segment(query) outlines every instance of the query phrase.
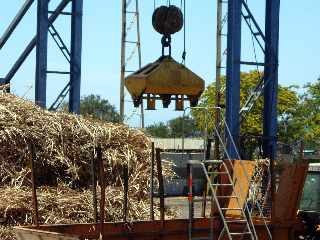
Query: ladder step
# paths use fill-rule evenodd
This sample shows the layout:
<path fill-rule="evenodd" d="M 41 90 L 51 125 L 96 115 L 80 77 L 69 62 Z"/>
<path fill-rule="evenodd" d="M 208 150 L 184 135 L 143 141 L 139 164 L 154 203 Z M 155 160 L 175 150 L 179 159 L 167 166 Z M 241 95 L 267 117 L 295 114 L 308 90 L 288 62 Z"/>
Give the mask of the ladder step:
<path fill-rule="evenodd" d="M 249 232 L 244 232 L 242 233 L 230 233 L 230 235 L 239 235 L 237 236 L 242 235 L 250 235 L 253 233 Z"/>
<path fill-rule="evenodd" d="M 207 173 L 210 174 L 228 174 L 228 172 L 223 171 L 225 172 L 215 171 L 211 171 Z"/>
<path fill-rule="evenodd" d="M 235 210 L 239 211 L 243 209 L 241 208 L 221 208 L 221 210 Z"/>
<path fill-rule="evenodd" d="M 212 199 L 210 198 L 205 198 L 207 199 L 200 198 L 202 199 L 193 199 L 193 202 L 201 202 L 208 201 L 212 201 Z"/>
<path fill-rule="evenodd" d="M 137 44 L 139 42 L 135 41 L 125 41 L 125 43 L 133 44 Z"/>
<path fill-rule="evenodd" d="M 233 195 L 229 196 L 215 196 L 218 198 L 239 198 L 237 196 Z"/>
<path fill-rule="evenodd" d="M 224 161 L 220 160 L 205 160 L 204 163 L 221 163 Z"/>
<path fill-rule="evenodd" d="M 246 220 L 242 219 L 234 219 L 232 220 L 226 220 L 227 223 L 242 223 L 245 222 L 243 223 L 248 222 Z"/>
<path fill-rule="evenodd" d="M 230 184 L 223 184 L 219 183 L 217 184 L 210 184 L 213 186 L 233 186 L 233 184 L 228 183 Z"/>

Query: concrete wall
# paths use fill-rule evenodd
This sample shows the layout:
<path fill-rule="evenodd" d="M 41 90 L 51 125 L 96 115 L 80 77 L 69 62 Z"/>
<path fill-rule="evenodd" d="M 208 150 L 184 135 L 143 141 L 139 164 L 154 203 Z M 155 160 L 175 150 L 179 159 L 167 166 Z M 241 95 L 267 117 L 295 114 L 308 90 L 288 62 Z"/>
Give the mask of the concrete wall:
<path fill-rule="evenodd" d="M 181 150 L 182 148 L 182 138 L 151 138 L 151 140 L 155 143 L 155 147 L 163 149 L 172 149 Z M 203 150 L 204 148 L 204 144 L 203 139 L 191 138 L 185 138 L 184 141 L 184 148 L 187 149 L 194 149 Z"/>

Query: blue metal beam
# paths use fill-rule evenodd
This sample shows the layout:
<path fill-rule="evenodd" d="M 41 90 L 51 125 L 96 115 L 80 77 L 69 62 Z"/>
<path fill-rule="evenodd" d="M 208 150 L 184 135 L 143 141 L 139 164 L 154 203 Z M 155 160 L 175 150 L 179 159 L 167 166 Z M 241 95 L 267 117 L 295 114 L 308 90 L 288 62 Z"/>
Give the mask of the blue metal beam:
<path fill-rule="evenodd" d="M 240 131 L 240 121 L 239 117 L 240 107 L 240 75 L 241 41 L 241 12 L 242 0 L 228 0 L 228 24 L 227 53 L 227 71 L 226 94 L 226 122 L 230 129 L 233 140 L 237 145 Z M 227 150 L 229 155 L 233 160 L 238 158 L 237 152 L 235 148 L 231 142 L 230 136 L 226 135 L 227 141 Z"/>
<path fill-rule="evenodd" d="M 8 27 L 3 35 L 0 39 L 0 49 L 2 48 L 10 37 L 13 32 L 27 12 L 31 6 L 33 4 L 34 0 L 26 0 L 25 2 L 17 14 Z"/>
<path fill-rule="evenodd" d="M 36 35 L 29 43 L 25 49 L 14 64 L 13 66 L 5 77 L 5 83 L 9 83 L 21 66 L 36 45 Z M 68 4 L 71 1 L 69 0 L 62 0 L 58 6 L 56 8 L 54 12 L 49 18 L 49 23 L 51 24 L 55 22 L 55 21 L 59 15 L 64 9 Z"/>
<path fill-rule="evenodd" d="M 246 2 L 246 0 L 242 0 L 242 3 L 244 8 L 242 12 L 242 15 L 253 36 L 256 40 L 262 51 L 265 52 L 263 45 L 263 44 L 265 41 L 265 37 L 258 23 L 254 17 L 249 7 Z M 262 40 L 263 42 L 260 41 Z"/>
<path fill-rule="evenodd" d="M 266 0 L 266 19 L 265 30 L 266 44 L 265 61 L 264 76 L 265 85 L 264 92 L 264 101 L 263 124 L 263 147 L 264 157 L 272 159 L 276 159 L 276 149 L 277 119 L 277 107 L 278 85 L 278 65 L 279 43 L 279 24 L 280 4 L 280 0 Z"/>
<path fill-rule="evenodd" d="M 49 110 L 50 111 L 55 111 L 59 109 L 59 108 L 62 104 L 65 98 L 69 92 L 70 88 L 70 82 L 67 83 L 67 84 L 62 90 L 59 94 L 58 96 L 50 107 Z"/>
<path fill-rule="evenodd" d="M 82 26 L 83 4 L 83 0 L 73 0 L 72 3 L 71 38 L 71 50 L 70 73 L 70 83 L 69 106 L 69 111 L 78 114 L 80 113 L 80 101 L 81 79 L 81 63 L 82 41 Z"/>
<path fill-rule="evenodd" d="M 36 49 L 36 71 L 35 78 L 36 76 L 35 83 L 35 100 L 36 104 L 44 108 L 46 107 L 46 97 L 47 75 L 47 58 L 48 36 L 48 29 L 49 25 L 48 14 L 48 7 L 49 3 L 48 0 L 37 0 L 37 31 L 36 44 L 37 48 Z"/>

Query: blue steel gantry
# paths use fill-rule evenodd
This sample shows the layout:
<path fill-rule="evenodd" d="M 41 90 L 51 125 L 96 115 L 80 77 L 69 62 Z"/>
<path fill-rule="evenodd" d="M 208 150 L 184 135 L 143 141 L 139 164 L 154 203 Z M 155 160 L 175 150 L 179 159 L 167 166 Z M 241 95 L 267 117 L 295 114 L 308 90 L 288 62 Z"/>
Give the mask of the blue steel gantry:
<path fill-rule="evenodd" d="M 263 130 L 263 148 L 265 157 L 274 159 L 276 151 L 277 113 L 278 64 L 279 22 L 280 0 L 266 0 L 265 32 L 263 33 L 249 8 L 246 0 L 229 0 L 225 1 L 228 5 L 227 59 L 226 74 L 227 75 L 226 94 L 226 117 L 227 123 L 230 128 L 233 139 L 237 144 L 240 133 L 240 120 L 243 115 L 252 108 L 254 102 L 260 95 L 264 95 Z M 37 3 L 37 34 L 29 43 L 19 57 L 5 77 L 0 79 L 0 83 L 9 83 L 34 48 L 36 47 L 36 68 L 35 91 L 35 100 L 38 105 L 45 107 L 48 105 L 46 96 L 47 80 L 47 74 L 68 74 L 70 78 L 69 82 L 63 89 L 49 109 L 56 110 L 60 105 L 69 92 L 69 111 L 79 114 L 80 108 L 81 62 L 82 34 L 82 22 L 83 0 L 61 0 L 57 6 L 53 11 L 49 10 L 49 0 L 25 0 L 25 2 L 3 35 L 0 39 L 0 49 L 4 46 L 31 6 L 36 1 Z M 242 108 L 240 105 L 240 77 L 241 65 L 255 65 L 264 67 L 264 76 L 261 82 L 259 82 L 253 94 Z M 249 62 L 241 61 L 241 40 L 242 18 L 246 22 L 252 34 L 265 55 L 263 63 Z M 47 55 L 48 35 L 51 35 L 69 65 L 70 72 L 56 71 L 48 71 L 47 66 Z M 54 25 L 54 23 L 60 15 L 69 15 L 71 18 L 71 45 L 69 50 Z M 236 151 L 231 143 L 230 138 L 227 147 L 231 158 L 238 158 Z M 65 12 L 64 10 L 70 2 L 72 4 L 70 12 Z"/>
<path fill-rule="evenodd" d="M 81 75 L 81 61 L 82 39 L 82 26 L 83 0 L 61 0 L 57 6 L 53 11 L 49 11 L 49 4 L 50 0 L 37 0 L 37 32 L 35 37 L 31 40 L 12 67 L 5 77 L 0 79 L 2 84 L 8 84 L 11 80 L 35 47 L 36 47 L 35 102 L 42 107 L 47 107 L 47 98 L 46 94 L 47 86 L 47 74 L 66 74 L 70 76 L 70 80 L 58 96 L 54 102 L 49 108 L 51 110 L 56 110 L 61 104 L 69 92 L 69 111 L 76 113 L 80 113 L 80 97 Z M 48 34 L 50 34 L 69 65 L 70 72 L 56 71 L 48 71 L 47 64 Z M 36 0 L 27 0 L 25 2 L 3 35 L 0 40 L 0 50 L 6 43 L 27 12 Z M 66 15 L 71 17 L 71 33 L 70 50 L 66 45 L 55 27 L 54 23 L 60 15 Z M 70 4 L 71 2 L 71 12 L 64 12 L 65 8 Z"/>
<path fill-rule="evenodd" d="M 243 115 L 252 108 L 254 102 L 260 95 L 264 95 L 263 126 L 263 149 L 264 157 L 271 159 L 275 159 L 276 155 L 277 114 L 278 67 L 279 24 L 280 0 L 266 0 L 265 33 L 262 32 L 249 7 L 246 0 L 228 0 L 228 22 L 227 45 L 227 64 L 226 103 L 226 119 L 232 135 L 234 142 L 238 143 L 240 132 L 240 120 Z M 241 65 L 255 65 L 264 67 L 264 75 L 262 81 L 259 82 L 253 93 L 244 106 L 240 109 L 240 77 Z M 264 53 L 264 63 L 252 62 L 247 62 L 241 61 L 241 30 L 242 26 L 241 21 L 243 18 L 246 22 L 253 36 Z M 231 143 L 231 139 L 227 139 L 227 147 L 230 158 L 237 159 L 238 155 L 236 150 Z"/>

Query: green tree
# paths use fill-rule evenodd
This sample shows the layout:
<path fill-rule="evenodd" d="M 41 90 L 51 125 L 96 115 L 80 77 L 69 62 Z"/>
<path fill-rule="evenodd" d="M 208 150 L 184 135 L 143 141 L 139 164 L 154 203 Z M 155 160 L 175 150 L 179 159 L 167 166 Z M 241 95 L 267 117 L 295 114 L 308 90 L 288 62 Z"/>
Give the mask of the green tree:
<path fill-rule="evenodd" d="M 183 117 L 178 117 L 168 121 L 168 123 L 170 131 L 170 136 L 173 137 L 177 137 L 179 138 L 183 136 L 183 135 L 186 137 L 194 137 L 196 136 L 198 131 L 197 132 L 196 124 L 193 118 L 189 116 L 185 116 Z"/>
<path fill-rule="evenodd" d="M 241 126 L 241 133 L 258 134 L 262 132 L 262 119 L 263 99 L 264 98 L 260 97 L 249 114 L 248 114 L 242 119 Z M 278 94 L 278 115 L 280 118 L 288 114 L 292 114 L 299 101 L 297 94 L 294 90 L 294 87 L 285 87 L 279 85 Z M 241 73 L 240 103 L 242 107 L 254 89 L 256 85 L 261 78 L 261 73 L 257 71 L 252 71 L 248 73 Z M 215 83 L 211 83 L 205 91 L 200 100 L 199 106 L 203 106 L 206 107 L 211 106 L 215 106 Z M 204 115 L 203 111 L 199 110 L 194 110 L 192 113 L 196 120 L 197 125 L 201 128 L 205 127 L 204 126 Z M 212 110 L 208 116 L 208 123 L 211 128 L 214 126 L 214 110 Z M 224 94 L 221 94 L 222 105 L 224 105 L 225 98 Z M 225 85 L 225 79 L 223 79 L 221 84 Z"/>
<path fill-rule="evenodd" d="M 189 116 L 184 116 L 186 117 L 178 117 L 170 120 L 166 123 L 162 122 L 153 124 L 147 127 L 146 130 L 147 133 L 154 137 L 167 138 L 180 138 L 184 135 L 186 137 L 194 137 L 198 135 L 198 133 L 195 122 L 193 118 Z"/>
<path fill-rule="evenodd" d="M 299 99 L 294 86 L 287 87 L 279 85 L 278 94 L 278 115 L 279 119 L 285 119 L 292 116 L 297 111 L 295 110 L 299 103 Z M 260 97 L 249 114 L 245 115 L 241 122 L 241 135 L 261 135 L 262 131 L 263 97 Z M 241 73 L 240 105 L 243 106 L 255 87 L 262 77 L 262 73 L 257 71 L 252 71 L 247 73 L 245 72 Z M 210 110 L 206 117 L 202 110 L 193 110 L 191 115 L 196 119 L 196 123 L 199 128 L 203 129 L 205 124 L 205 116 L 207 119 L 207 123 L 211 132 L 212 132 L 214 125 L 214 118 L 215 110 Z M 204 107 L 215 106 L 215 83 L 211 83 L 203 94 L 198 105 Z M 257 141 L 250 140 L 246 145 L 250 150 L 248 155 L 250 155 L 257 144 Z M 224 94 L 221 94 L 221 105 L 225 105 L 225 98 Z M 284 139 L 288 136 L 285 136 L 283 131 L 280 131 L 280 139 Z M 225 86 L 225 77 L 222 80 L 222 86 Z"/>
<path fill-rule="evenodd" d="M 320 139 L 320 78 L 313 84 L 310 83 L 304 86 L 304 93 L 300 95 L 299 104 L 295 107 L 293 112 L 284 119 L 282 119 L 281 124 L 287 128 L 280 128 L 280 132 L 284 129 L 287 133 L 288 141 L 294 142 L 295 141 L 303 140 L 306 146 L 311 148 L 315 147 L 319 145 Z"/>
<path fill-rule="evenodd" d="M 164 138 L 168 138 L 170 135 L 170 131 L 168 126 L 163 122 L 159 122 L 151 125 L 147 127 L 146 126 L 146 131 L 150 136 L 155 137 Z"/>
<path fill-rule="evenodd" d="M 89 116 L 98 119 L 106 121 L 111 122 L 117 123 L 120 122 L 120 116 L 115 107 L 115 106 L 110 104 L 108 100 L 102 98 L 98 95 L 96 95 L 90 94 L 92 95 L 85 96 L 81 98 L 80 105 L 80 114 L 85 116 Z M 63 111 L 64 110 L 68 108 L 68 103 L 64 103 L 62 107 Z"/>

